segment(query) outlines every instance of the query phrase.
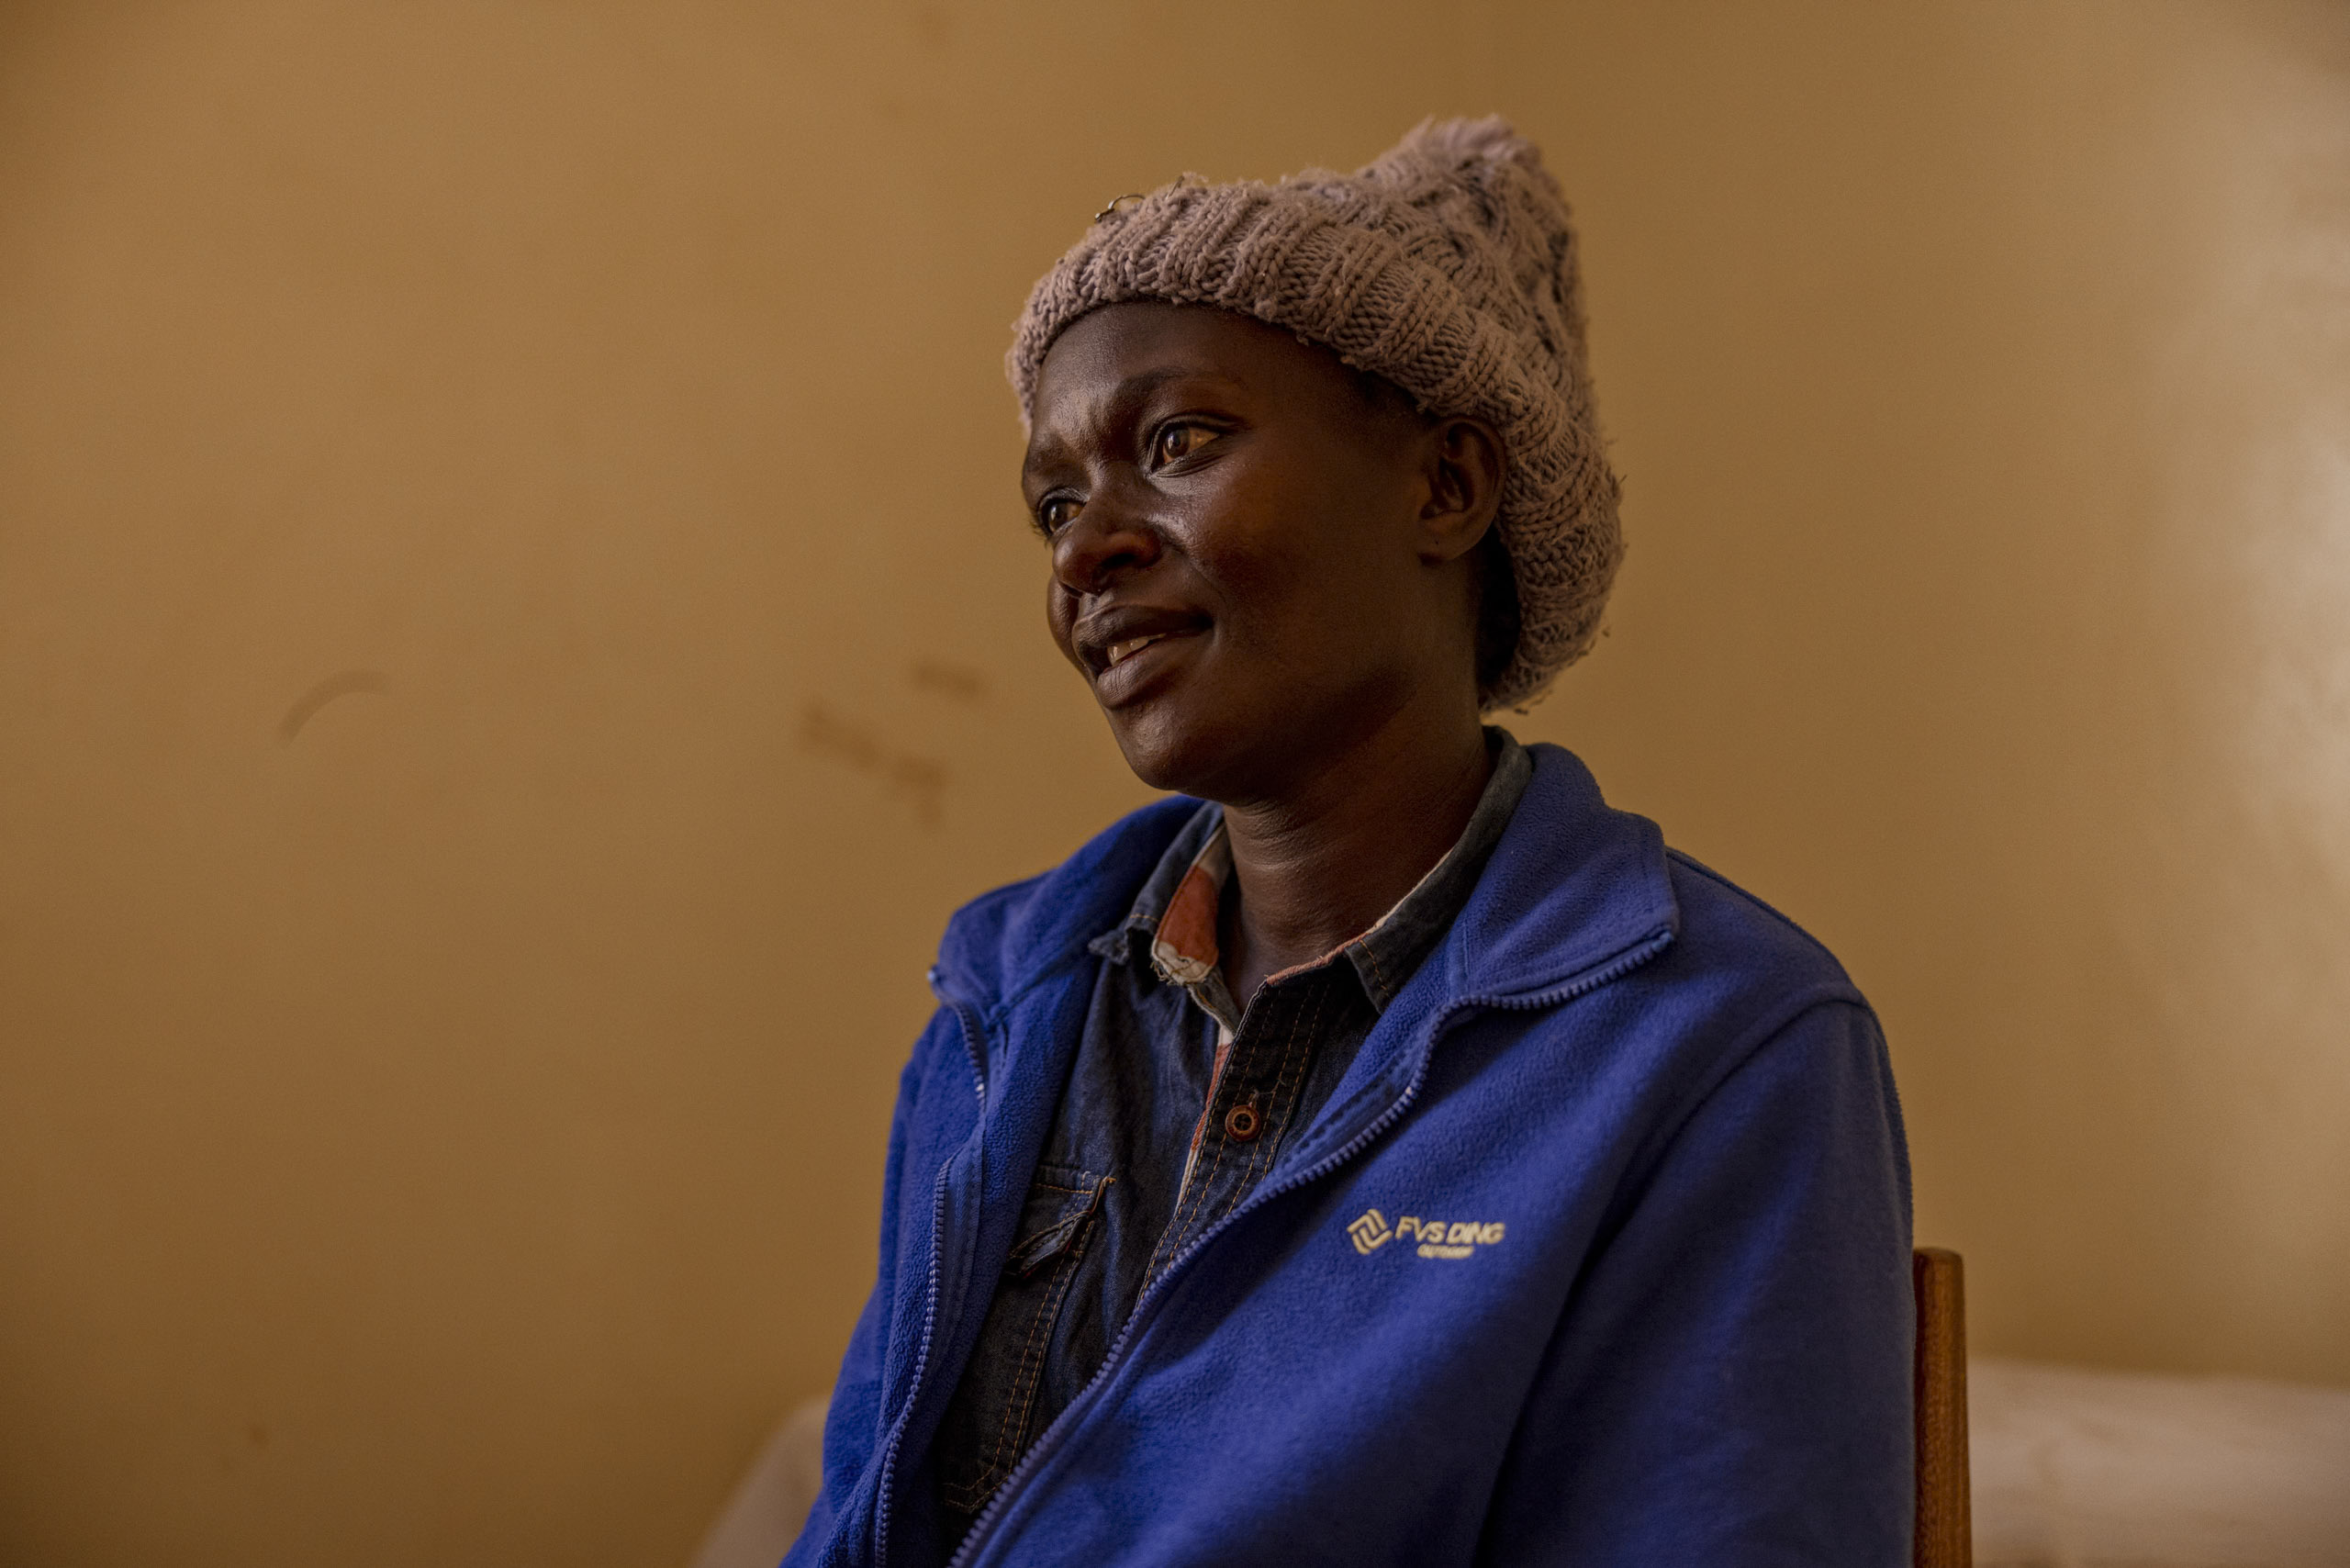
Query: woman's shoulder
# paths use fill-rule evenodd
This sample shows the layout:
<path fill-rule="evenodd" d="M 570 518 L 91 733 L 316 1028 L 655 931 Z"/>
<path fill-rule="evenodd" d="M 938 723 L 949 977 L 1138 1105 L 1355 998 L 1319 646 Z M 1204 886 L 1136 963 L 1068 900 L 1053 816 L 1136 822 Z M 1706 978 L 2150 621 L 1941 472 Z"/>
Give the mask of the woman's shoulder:
<path fill-rule="evenodd" d="M 1790 990 L 1818 990 L 1860 1003 L 1862 997 L 1842 965 L 1824 943 L 1777 908 L 1686 852 L 1672 847 L 1666 851 L 1673 888 L 1681 914 L 1682 939 L 1690 954 L 1712 965 L 1771 980 Z"/>
<path fill-rule="evenodd" d="M 1879 1033 L 1864 998 L 1830 950 L 1786 915 L 1695 858 L 1669 846 L 1656 823 L 1605 803 L 1590 773 L 1568 752 L 1539 745 L 1533 780 L 1454 944 L 1456 985 L 1465 994 L 1516 1000 L 1529 1033 L 1555 1043 L 1569 1036 L 1668 1101 L 1700 1092 L 1770 1040 L 1786 1040 L 1800 1053 L 1812 1036 L 1874 1039 Z M 1807 1017 L 1821 1028 L 1794 1027 Z"/>
<path fill-rule="evenodd" d="M 1552 745 L 1529 746 L 1535 764 L 1532 780 L 1487 879 L 1494 885 L 1479 913 L 1486 929 L 1475 935 L 1511 969 L 1539 973 L 1570 954 L 1582 962 L 1654 943 L 1668 956 L 1660 971 L 1685 977 L 1694 972 L 1799 990 L 1824 989 L 1860 999 L 1843 968 L 1825 946 L 1782 912 L 1684 851 L 1670 846 L 1657 823 L 1606 802 L 1591 772 L 1572 754 Z"/>

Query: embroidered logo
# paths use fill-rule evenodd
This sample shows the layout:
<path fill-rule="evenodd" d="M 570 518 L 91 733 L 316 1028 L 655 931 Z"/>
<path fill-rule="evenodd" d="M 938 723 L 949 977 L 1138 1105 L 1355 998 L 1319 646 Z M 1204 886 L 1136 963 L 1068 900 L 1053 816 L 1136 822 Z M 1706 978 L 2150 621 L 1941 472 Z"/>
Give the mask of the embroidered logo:
<path fill-rule="evenodd" d="M 1504 1222 L 1448 1222 L 1404 1215 L 1391 1226 L 1380 1209 L 1369 1209 L 1348 1226 L 1348 1234 L 1358 1252 L 1367 1256 L 1392 1239 L 1418 1238 L 1417 1256 L 1426 1259 L 1464 1259 L 1472 1256 L 1477 1247 L 1499 1244 L 1506 1234 Z"/>
<path fill-rule="evenodd" d="M 1394 1237 L 1395 1232 L 1390 1228 L 1383 1215 L 1376 1208 L 1371 1208 L 1348 1226 L 1348 1233 L 1357 1251 L 1366 1256 Z"/>

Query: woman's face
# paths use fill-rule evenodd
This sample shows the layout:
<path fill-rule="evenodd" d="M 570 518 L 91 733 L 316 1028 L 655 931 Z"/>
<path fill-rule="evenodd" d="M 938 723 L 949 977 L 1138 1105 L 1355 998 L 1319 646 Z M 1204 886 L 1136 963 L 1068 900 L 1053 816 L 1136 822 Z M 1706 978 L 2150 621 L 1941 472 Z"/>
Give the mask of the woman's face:
<path fill-rule="evenodd" d="M 1443 507 L 1430 425 L 1404 409 L 1380 406 L 1332 353 L 1249 319 L 1204 307 L 1132 302 L 1097 309 L 1056 340 L 1039 372 L 1023 484 L 1032 515 L 1052 550 L 1046 615 L 1057 644 L 1090 684 L 1130 766 L 1147 784 L 1234 803 L 1278 801 L 1313 771 L 1334 764 L 1407 707 L 1435 699 L 1475 707 L 1472 568 L 1464 546 L 1435 540 L 1427 519 Z"/>

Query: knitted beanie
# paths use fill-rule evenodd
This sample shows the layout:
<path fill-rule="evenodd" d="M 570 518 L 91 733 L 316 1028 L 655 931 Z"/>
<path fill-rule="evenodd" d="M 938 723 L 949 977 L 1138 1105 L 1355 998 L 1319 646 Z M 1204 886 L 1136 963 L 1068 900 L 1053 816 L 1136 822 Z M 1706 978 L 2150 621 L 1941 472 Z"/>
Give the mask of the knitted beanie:
<path fill-rule="evenodd" d="M 1508 460 L 1496 524 L 1515 577 L 1522 627 L 1512 660 L 1479 695 L 1488 710 L 1528 704 L 1591 645 L 1623 550 L 1617 521 L 1617 482 L 1606 459 L 1587 371 L 1573 231 L 1562 196 L 1532 146 L 1498 118 L 1424 122 L 1392 150 L 1351 176 L 1316 169 L 1278 182 L 1211 185 L 1193 175 L 1113 206 L 1035 286 L 1017 324 L 1007 369 L 1026 422 L 1039 368 L 1054 339 L 1077 318 L 1100 306 L 1141 298 L 1211 305 L 1284 328 L 1399 386 L 1430 414 L 1482 418 L 1502 434 Z"/>

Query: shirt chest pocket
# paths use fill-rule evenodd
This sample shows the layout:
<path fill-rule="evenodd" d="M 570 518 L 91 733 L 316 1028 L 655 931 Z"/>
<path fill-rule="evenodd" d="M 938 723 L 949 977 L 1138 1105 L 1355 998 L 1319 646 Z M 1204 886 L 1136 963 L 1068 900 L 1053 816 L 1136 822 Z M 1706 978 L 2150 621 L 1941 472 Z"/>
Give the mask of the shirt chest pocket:
<path fill-rule="evenodd" d="M 1091 1235 L 1108 1179 L 1070 1166 L 1040 1165 L 1026 1198 L 1014 1241 L 970 1360 L 944 1417 L 937 1446 L 940 1498 L 951 1509 L 970 1517 L 979 1512 L 1013 1469 L 1032 1437 L 1038 1387 L 1048 1348 L 1072 1279 Z"/>

